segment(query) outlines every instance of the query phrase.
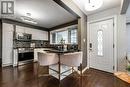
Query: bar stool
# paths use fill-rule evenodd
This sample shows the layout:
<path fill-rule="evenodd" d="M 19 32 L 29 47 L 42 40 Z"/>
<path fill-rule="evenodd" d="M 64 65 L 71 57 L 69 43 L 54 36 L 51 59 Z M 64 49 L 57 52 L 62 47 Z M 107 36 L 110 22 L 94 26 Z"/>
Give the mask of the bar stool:
<path fill-rule="evenodd" d="M 58 62 L 58 55 L 54 53 L 48 53 L 38 52 L 38 71 L 39 73 L 39 66 L 49 66 L 55 64 L 59 63 Z M 45 75 L 40 75 L 41 76 L 49 76 L 49 74 L 43 74 Z M 38 73 L 38 77 L 39 77 L 39 75 Z M 56 71 L 55 70 L 55 72 L 56 72 Z"/>
<path fill-rule="evenodd" d="M 82 85 L 82 75 L 83 77 L 82 72 L 82 62 L 83 54 L 80 50 L 80 52 L 68 53 L 64 53 L 66 54 L 61 55 L 61 64 L 71 67 L 72 67 L 72 74 L 75 70 L 74 71 L 74 67 L 80 67 L 79 71 L 80 69 L 80 74 L 79 74 L 81 78 L 81 85 Z M 63 74 L 63 73 L 62 72 L 62 74 Z M 81 86 L 81 87 L 82 87 L 82 86 Z"/>
<path fill-rule="evenodd" d="M 74 52 L 72 53 L 66 53 L 62 55 L 61 56 L 61 61 L 60 59 L 61 64 L 72 67 L 73 71 L 74 69 L 74 67 L 78 67 L 82 68 L 81 64 L 82 66 L 82 61 L 83 53 L 81 52 Z M 81 69 L 80 70 L 81 72 Z"/>

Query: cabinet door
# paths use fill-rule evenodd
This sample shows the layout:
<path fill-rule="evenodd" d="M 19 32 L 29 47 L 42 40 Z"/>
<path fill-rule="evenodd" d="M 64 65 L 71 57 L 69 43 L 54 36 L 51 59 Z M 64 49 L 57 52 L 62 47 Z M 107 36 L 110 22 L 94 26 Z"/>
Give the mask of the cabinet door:
<path fill-rule="evenodd" d="M 35 29 L 29 28 L 25 28 L 25 33 L 29 34 L 33 34 L 33 30 Z"/>
<path fill-rule="evenodd" d="M 37 39 L 40 40 L 44 40 L 44 35 L 43 31 L 38 30 L 37 33 Z"/>
<path fill-rule="evenodd" d="M 43 38 L 44 40 L 48 40 L 48 32 L 44 31 L 43 32 Z"/>
<path fill-rule="evenodd" d="M 25 33 L 32 34 L 32 39 L 35 40 L 48 40 L 48 32 L 46 31 L 44 31 L 36 29 L 25 27 L 20 26 L 16 26 L 16 32 L 19 33 Z"/>
<path fill-rule="evenodd" d="M 35 32 L 33 34 L 33 39 L 38 40 L 48 40 L 48 32 L 40 30 L 34 30 Z"/>
<path fill-rule="evenodd" d="M 27 27 L 17 26 L 16 27 L 16 32 L 19 33 L 25 33 L 25 28 Z"/>
<path fill-rule="evenodd" d="M 32 39 L 34 40 L 38 40 L 37 36 L 38 34 L 37 30 L 36 29 L 32 29 Z"/>
<path fill-rule="evenodd" d="M 36 29 L 32 29 L 32 39 L 37 40 L 43 40 L 41 38 L 42 36 L 41 31 Z"/>
<path fill-rule="evenodd" d="M 2 47 L 2 65 L 12 65 L 13 57 L 12 58 L 13 54 L 13 25 L 9 24 L 5 24 L 4 22 L 3 26 L 2 30 L 3 28 L 3 36 L 2 39 L 3 41 L 2 44 L 3 42 Z"/>

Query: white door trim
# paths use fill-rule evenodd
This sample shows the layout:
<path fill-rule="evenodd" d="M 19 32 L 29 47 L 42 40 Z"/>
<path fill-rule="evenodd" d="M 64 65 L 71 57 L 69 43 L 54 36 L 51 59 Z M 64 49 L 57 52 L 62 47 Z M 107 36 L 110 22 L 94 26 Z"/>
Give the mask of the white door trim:
<path fill-rule="evenodd" d="M 114 72 L 118 71 L 117 70 L 117 16 L 115 15 L 113 16 L 111 16 L 103 18 L 89 22 L 87 22 L 87 59 L 88 57 L 87 63 L 87 67 L 90 67 L 90 63 L 89 50 L 89 41 L 90 43 L 89 34 L 89 28 L 90 30 L 89 25 L 92 23 L 97 22 L 109 19 L 113 19 L 114 23 L 114 32 L 113 30 L 114 34 L 114 38 L 113 36 L 114 42 Z"/>

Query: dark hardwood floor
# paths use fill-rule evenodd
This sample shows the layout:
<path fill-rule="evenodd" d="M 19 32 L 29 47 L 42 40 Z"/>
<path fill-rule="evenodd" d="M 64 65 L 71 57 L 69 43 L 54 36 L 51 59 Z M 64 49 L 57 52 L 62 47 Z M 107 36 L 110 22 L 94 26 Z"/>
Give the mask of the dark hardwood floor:
<path fill-rule="evenodd" d="M 55 78 L 51 76 L 45 77 L 37 77 L 37 64 L 26 64 L 28 65 L 20 66 L 15 68 L 9 67 L 1 68 L 0 71 L 0 87 L 59 87 L 59 81 Z M 101 71 L 93 69 L 88 69 L 90 70 L 86 70 L 84 74 L 86 75 L 83 79 L 82 87 L 130 87 L 130 84 L 124 82 L 117 78 L 113 76 L 113 74 L 108 73 Z M 77 77 L 73 76 L 69 76 L 61 81 L 61 87 L 81 87 L 80 81 L 81 79 Z"/>

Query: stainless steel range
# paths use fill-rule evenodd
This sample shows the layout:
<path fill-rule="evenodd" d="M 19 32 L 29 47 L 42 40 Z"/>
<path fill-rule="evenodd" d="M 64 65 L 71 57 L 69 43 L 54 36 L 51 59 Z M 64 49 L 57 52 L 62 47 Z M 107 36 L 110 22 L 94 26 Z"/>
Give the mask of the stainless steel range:
<path fill-rule="evenodd" d="M 25 63 L 33 62 L 34 56 L 34 49 L 32 48 L 19 48 L 18 51 L 18 65 L 27 64 Z"/>

